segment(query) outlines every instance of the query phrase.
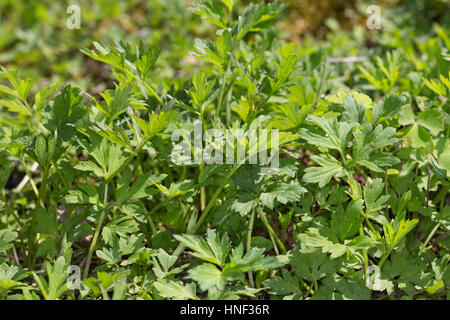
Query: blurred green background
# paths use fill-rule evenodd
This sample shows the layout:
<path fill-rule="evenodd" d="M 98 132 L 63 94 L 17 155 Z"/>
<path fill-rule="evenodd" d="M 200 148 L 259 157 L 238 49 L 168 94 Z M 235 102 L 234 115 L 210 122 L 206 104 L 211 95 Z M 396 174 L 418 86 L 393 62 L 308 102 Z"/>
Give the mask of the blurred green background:
<path fill-rule="evenodd" d="M 93 41 L 108 42 L 123 40 L 133 44 L 142 39 L 145 45 L 162 47 L 162 55 L 158 62 L 158 77 L 166 79 L 188 79 L 193 75 L 199 62 L 190 55 L 196 37 L 209 38 L 215 31 L 212 26 L 188 10 L 193 1 L 187 0 L 123 0 L 119 1 L 97 0 L 62 1 L 46 0 L 0 0 L 0 64 L 8 68 L 18 69 L 21 73 L 38 81 L 38 86 L 43 87 L 54 81 L 68 82 L 92 92 L 98 92 L 112 86 L 112 74 L 107 67 L 88 58 L 80 52 L 80 48 L 92 48 Z M 287 41 L 291 41 L 311 52 L 324 43 L 330 49 L 333 56 L 365 55 L 383 52 L 391 48 L 399 48 L 406 59 L 411 61 L 419 71 L 429 62 L 419 55 L 430 52 L 422 50 L 429 40 L 440 32 L 444 40 L 449 38 L 450 0 L 386 0 L 382 1 L 332 0 L 286 0 L 290 4 L 277 26 L 279 35 Z M 381 7 L 382 30 L 370 30 L 366 29 L 367 7 L 375 3 Z M 67 29 L 66 22 L 70 15 L 66 10 L 72 3 L 81 7 L 81 29 Z M 236 14 L 250 1 L 236 1 Z"/>

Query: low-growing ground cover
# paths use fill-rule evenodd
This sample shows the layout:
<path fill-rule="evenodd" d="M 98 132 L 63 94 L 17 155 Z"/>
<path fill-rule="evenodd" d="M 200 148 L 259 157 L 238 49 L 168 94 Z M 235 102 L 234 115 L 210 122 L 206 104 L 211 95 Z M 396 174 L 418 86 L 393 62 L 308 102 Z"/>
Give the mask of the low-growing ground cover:
<path fill-rule="evenodd" d="M 16 45 L 1 71 L 0 101 L 0 298 L 8 299 L 449 299 L 450 273 L 449 262 L 450 114 L 450 44 L 448 24 L 437 15 L 423 19 L 430 24 L 407 27 L 394 9 L 387 12 L 386 30 L 368 30 L 361 24 L 349 31 L 340 31 L 335 19 L 327 21 L 330 32 L 320 41 L 306 36 L 301 43 L 285 41 L 278 26 L 288 3 L 278 2 L 246 4 L 223 0 L 192 3 L 189 8 L 164 6 L 161 12 L 170 12 L 177 24 L 162 19 L 164 33 L 155 34 L 151 41 L 124 34 L 112 41 L 72 35 L 74 42 L 82 44 L 73 54 L 78 69 L 84 60 L 106 72 L 106 84 L 95 77 L 70 81 L 70 67 L 55 78 L 61 81 L 45 85 L 37 78 L 26 77 L 20 69 L 21 56 Z M 30 59 L 32 74 L 58 73 L 51 63 L 43 72 Z M 206 25 L 203 38 L 194 39 L 193 25 L 200 22 Z M 448 1 L 440 1 L 439 8 L 449 9 Z M 179 31 L 170 25 L 188 24 Z M 165 46 L 155 46 L 164 36 Z M 128 9 L 112 7 L 118 13 Z"/>

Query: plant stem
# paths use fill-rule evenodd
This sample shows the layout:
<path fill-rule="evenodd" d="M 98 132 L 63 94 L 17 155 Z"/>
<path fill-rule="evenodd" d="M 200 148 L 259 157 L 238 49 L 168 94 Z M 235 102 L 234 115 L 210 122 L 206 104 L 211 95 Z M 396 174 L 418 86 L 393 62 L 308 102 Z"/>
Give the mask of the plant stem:
<path fill-rule="evenodd" d="M 322 86 L 324 80 L 325 70 L 326 70 L 327 56 L 325 55 L 322 66 L 322 70 L 321 72 L 319 85 L 316 94 L 316 99 L 315 97 L 314 107 L 316 107 L 319 99 Z"/>
<path fill-rule="evenodd" d="M 387 169 L 386 167 L 385 174 L 385 195 L 388 195 L 388 178 Z M 388 207 L 388 202 L 386 202 L 385 212 L 386 214 L 387 219 L 390 220 L 389 212 Z"/>
<path fill-rule="evenodd" d="M 266 227 L 272 237 L 273 236 L 276 240 L 276 241 L 278 244 L 283 253 L 286 252 L 286 248 L 285 247 L 272 228 L 269 223 L 263 212 L 260 207 L 257 207 L 257 210 L 260 217 L 262 221 Z M 276 246 L 275 247 L 276 249 Z"/>
<path fill-rule="evenodd" d="M 205 187 L 201 187 L 200 192 L 200 205 L 201 211 L 205 210 L 206 204 L 206 194 Z"/>
<path fill-rule="evenodd" d="M 24 161 L 22 160 L 21 159 L 22 164 L 24 167 L 26 174 L 28 177 L 28 179 L 36 196 L 39 197 L 39 192 L 36 186 L 36 185 L 33 180 L 31 174 L 26 165 Z"/>
<path fill-rule="evenodd" d="M 376 233 L 376 231 L 370 221 L 368 216 L 366 214 L 361 211 L 360 213 L 365 219 L 365 220 L 369 227 L 372 231 L 372 233 L 373 231 L 375 235 Z"/>
<path fill-rule="evenodd" d="M 247 251 L 248 253 L 251 249 L 251 243 L 252 233 L 254 222 L 255 215 L 256 211 L 254 210 L 252 210 L 249 223 L 247 235 Z M 250 285 L 253 289 L 254 285 L 253 275 L 251 271 L 248 272 L 248 273 Z"/>
<path fill-rule="evenodd" d="M 381 271 L 381 268 L 385 261 L 389 256 L 393 248 L 390 248 L 383 256 L 379 262 L 378 265 L 378 267 Z"/>
<path fill-rule="evenodd" d="M 422 245 L 420 251 L 419 250 L 419 255 L 420 255 L 424 252 L 426 247 L 428 243 L 437 231 L 439 228 L 441 223 L 439 221 L 434 228 L 432 230 L 425 241 Z"/>
<path fill-rule="evenodd" d="M 428 174 L 427 181 L 426 200 L 426 208 L 430 207 L 429 206 L 430 194 L 430 190 L 431 174 L 432 172 L 428 164 L 427 167 Z M 420 216 L 419 219 L 419 221 L 417 225 L 412 243 L 412 248 L 414 248 L 414 246 L 419 234 L 419 230 L 421 225 L 422 220 L 422 216 Z"/>
<path fill-rule="evenodd" d="M 368 276 L 368 258 L 367 249 L 363 249 L 363 258 L 364 276 L 364 280 L 367 280 Z M 364 231 L 362 226 L 361 225 L 360 231 L 360 235 L 363 236 L 364 236 Z"/>
<path fill-rule="evenodd" d="M 41 206 L 45 211 L 44 199 L 46 191 L 46 187 L 48 178 L 48 168 L 43 168 L 43 177 L 40 186 L 37 200 L 36 207 L 33 214 L 30 228 L 29 233 L 29 241 L 28 246 L 29 244 L 28 261 L 28 266 L 31 271 L 34 267 L 36 259 L 36 247 L 37 235 L 34 230 L 36 223 L 36 217 L 37 211 Z M 31 179 L 30 177 L 30 181 L 32 181 Z"/>
<path fill-rule="evenodd" d="M 314 295 L 314 291 L 313 288 L 308 285 L 301 277 L 297 276 L 297 278 L 300 282 L 305 288 L 311 296 Z"/>
<path fill-rule="evenodd" d="M 84 278 L 87 278 L 89 274 L 89 270 L 92 257 L 99 234 L 107 211 L 106 208 L 108 189 L 108 183 L 106 183 L 104 190 L 104 198 L 102 212 L 99 220 L 97 224 L 95 232 L 90 245 L 86 262 L 86 264 L 84 272 Z"/>
<path fill-rule="evenodd" d="M 232 86 L 233 80 L 232 83 L 230 85 L 230 89 L 228 90 L 228 94 L 226 106 L 226 121 L 229 125 L 231 122 L 231 117 L 232 119 L 231 110 L 231 106 L 230 102 L 232 95 L 233 88 Z"/>
<path fill-rule="evenodd" d="M 161 98 L 159 96 L 154 90 L 151 86 L 137 76 L 135 75 L 131 72 L 124 68 L 123 68 L 116 66 L 112 66 L 124 72 L 129 75 L 143 85 L 157 100 L 162 106 L 163 102 Z"/>
<path fill-rule="evenodd" d="M 157 231 L 155 225 L 151 216 L 152 216 L 152 214 L 164 204 L 164 202 L 160 202 L 160 203 L 153 208 L 152 208 L 150 212 L 147 212 L 146 217 L 147 215 L 147 220 L 149 224 L 153 234 L 156 235 Z"/>
<path fill-rule="evenodd" d="M 230 61 L 232 60 L 229 60 L 227 67 L 228 68 L 224 71 L 222 81 L 222 86 L 218 102 L 216 114 L 215 118 L 216 118 L 217 121 L 220 117 L 220 112 L 224 95 L 225 94 L 226 82 L 226 78 L 230 65 Z"/>
<path fill-rule="evenodd" d="M 128 166 L 128 165 L 141 150 L 149 140 L 148 138 L 144 138 L 138 146 L 131 154 L 125 162 L 114 172 L 108 178 L 106 182 L 108 182 L 110 181 L 126 167 Z"/>
<path fill-rule="evenodd" d="M 273 245 L 274 250 L 276 255 L 279 255 L 279 250 L 276 242 L 272 234 L 272 233 L 269 232 L 269 236 Z"/>
<path fill-rule="evenodd" d="M 209 212 L 212 208 L 215 202 L 225 186 L 231 177 L 237 170 L 240 166 L 241 165 L 236 165 L 230 172 L 226 178 L 219 187 L 218 187 L 213 195 L 209 201 L 208 204 L 194 227 L 192 230 L 187 230 L 187 234 L 195 234 L 196 231 L 200 228 L 207 216 Z M 185 247 L 184 245 L 180 244 L 178 246 L 173 253 L 173 255 L 177 257 L 184 251 Z"/>
<path fill-rule="evenodd" d="M 232 169 L 225 180 L 222 183 L 213 195 L 208 203 L 208 204 L 203 212 L 196 225 L 195 224 L 194 232 L 201 226 L 203 222 L 206 218 L 214 203 L 227 183 L 228 181 L 231 177 L 237 170 L 240 166 L 241 165 L 238 165 Z"/>

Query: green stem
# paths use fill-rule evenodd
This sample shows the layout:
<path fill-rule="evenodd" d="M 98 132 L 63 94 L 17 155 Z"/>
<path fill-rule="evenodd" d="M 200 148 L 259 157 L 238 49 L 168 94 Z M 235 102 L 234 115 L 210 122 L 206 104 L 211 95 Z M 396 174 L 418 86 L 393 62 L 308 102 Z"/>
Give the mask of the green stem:
<path fill-rule="evenodd" d="M 233 80 L 232 83 L 230 85 L 230 89 L 228 90 L 228 94 L 226 106 L 226 121 L 229 125 L 231 122 L 231 117 L 232 119 L 231 110 L 231 106 L 230 101 L 232 97 L 232 92 L 233 88 L 232 86 Z"/>
<path fill-rule="evenodd" d="M 69 186 L 61 172 L 58 168 L 56 162 L 55 164 L 54 162 L 53 167 L 55 170 L 55 171 L 60 179 L 63 186 L 65 187 L 69 187 Z"/>
<path fill-rule="evenodd" d="M 215 192 L 209 201 L 208 204 L 194 227 L 192 230 L 187 230 L 187 234 L 195 234 L 196 231 L 200 228 L 204 221 L 206 219 L 209 212 L 212 208 L 215 202 L 222 191 L 223 189 L 226 185 L 228 181 L 237 170 L 240 166 L 241 165 L 236 165 L 230 172 L 226 178 L 216 190 Z M 184 245 L 180 244 L 178 246 L 173 253 L 173 255 L 177 257 L 184 251 L 185 247 Z"/>
<path fill-rule="evenodd" d="M 21 162 L 24 167 L 26 174 L 28 177 L 30 183 L 36 196 L 39 197 L 39 192 L 36 186 L 36 185 L 33 180 L 31 174 L 28 169 L 24 161 L 22 159 Z"/>
<path fill-rule="evenodd" d="M 386 197 L 389 193 L 388 192 L 388 176 L 387 171 L 388 173 L 387 169 L 388 170 L 386 166 L 385 175 L 385 191 Z M 388 202 L 386 202 L 385 211 L 387 219 L 390 220 L 390 218 L 388 208 Z"/>
<path fill-rule="evenodd" d="M 360 214 L 365 218 L 365 220 L 369 227 L 372 231 L 375 235 L 376 233 L 376 231 L 370 221 L 368 216 L 364 213 L 361 210 Z"/>
<path fill-rule="evenodd" d="M 149 140 L 148 138 L 144 138 L 136 149 L 131 154 L 128 158 L 112 175 L 107 178 L 106 182 L 108 182 L 110 181 L 126 167 L 129 165 L 129 164 L 134 158 L 141 150 L 144 146 Z"/>
<path fill-rule="evenodd" d="M 260 217 L 262 221 L 266 227 L 269 232 L 269 234 L 275 238 L 279 246 L 283 253 L 286 252 L 286 249 L 284 245 L 278 237 L 270 225 L 266 217 L 260 207 L 257 207 L 257 210 Z M 276 246 L 275 247 L 276 249 Z"/>
<path fill-rule="evenodd" d="M 389 256 L 393 248 L 390 248 L 384 255 L 381 259 L 378 264 L 378 267 L 381 271 L 381 268 L 385 261 Z"/>
<path fill-rule="evenodd" d="M 363 258 L 364 276 L 364 280 L 367 280 L 368 276 L 368 258 L 367 249 L 363 249 Z M 364 231 L 362 226 L 361 225 L 360 231 L 360 235 L 363 236 L 364 236 Z"/>
<path fill-rule="evenodd" d="M 254 210 L 252 210 L 249 223 L 247 235 L 247 251 L 248 253 L 251 249 L 251 243 L 252 233 L 256 211 Z M 254 288 L 254 284 L 253 275 L 251 271 L 248 272 L 250 287 Z"/>
<path fill-rule="evenodd" d="M 28 246 L 29 244 L 28 263 L 29 268 L 31 271 L 34 267 L 36 259 L 36 247 L 37 235 L 34 231 L 36 223 L 35 217 L 37 213 L 37 209 L 38 211 L 41 206 L 45 210 L 44 200 L 46 191 L 46 187 L 48 178 L 48 168 L 44 168 L 43 172 L 43 176 L 39 190 L 38 195 L 36 206 L 32 219 L 29 234 L 29 241 Z M 30 177 L 30 181 L 32 181 L 31 179 Z"/>
<path fill-rule="evenodd" d="M 311 296 L 314 295 L 314 292 L 313 288 L 308 285 L 301 277 L 297 276 L 297 278 L 300 282 L 305 288 Z"/>
<path fill-rule="evenodd" d="M 316 94 L 315 102 L 314 103 L 314 107 L 316 107 L 318 103 L 319 97 L 320 99 L 320 94 L 322 86 L 324 79 L 325 72 L 326 68 L 327 56 L 325 56 L 323 61 L 321 74 L 320 77 L 320 81 Z M 345 164 L 345 161 L 344 162 Z"/>
<path fill-rule="evenodd" d="M 424 252 L 426 247 L 428 243 L 437 231 L 439 228 L 441 223 L 439 221 L 434 228 L 432 230 L 423 244 L 422 245 L 419 254 L 420 255 Z"/>
<path fill-rule="evenodd" d="M 166 202 L 160 202 L 160 203 L 151 209 L 149 213 L 148 211 L 146 215 L 147 216 L 147 220 L 149 224 L 153 234 L 156 235 L 157 231 L 155 225 L 151 216 Z"/>
<path fill-rule="evenodd" d="M 232 60 L 229 60 L 227 67 L 228 68 L 224 71 L 222 81 L 222 85 L 221 92 L 219 97 L 217 109 L 215 118 L 216 118 L 217 121 L 220 117 L 220 112 L 225 92 L 226 84 L 226 76 L 228 72 L 230 65 L 230 61 Z"/>
<path fill-rule="evenodd" d="M 89 270 L 92 257 L 95 246 L 98 239 L 103 222 L 106 216 L 106 212 L 107 212 L 106 208 L 108 189 L 108 183 L 106 183 L 104 191 L 104 196 L 103 207 L 101 215 L 96 227 L 96 229 L 90 245 L 86 262 L 86 264 L 84 272 L 84 278 L 87 278 L 89 274 Z"/>
<path fill-rule="evenodd" d="M 237 165 L 228 175 L 226 179 L 224 179 L 224 180 L 216 191 L 211 198 L 201 216 L 197 222 L 196 226 L 195 224 L 194 232 L 202 225 L 213 205 L 225 186 L 228 182 L 228 181 L 240 166 L 241 165 Z"/>
<path fill-rule="evenodd" d="M 276 242 L 274 237 L 273 237 L 272 233 L 269 232 L 269 236 L 271 241 L 273 245 L 274 250 L 276 255 L 279 255 L 279 250 Z"/>
<path fill-rule="evenodd" d="M 157 100 L 162 106 L 163 102 L 163 101 L 150 85 L 149 85 L 144 81 L 129 71 L 124 68 L 119 67 L 117 66 L 113 66 L 115 67 L 126 73 L 142 84 Z"/>
<path fill-rule="evenodd" d="M 276 92 L 274 91 L 273 91 L 265 97 L 261 102 L 257 104 L 256 108 L 258 109 L 263 107 L 269 100 L 273 95 Z"/>
<path fill-rule="evenodd" d="M 206 194 L 205 187 L 201 187 L 200 192 L 200 205 L 201 211 L 205 210 L 206 204 Z"/>

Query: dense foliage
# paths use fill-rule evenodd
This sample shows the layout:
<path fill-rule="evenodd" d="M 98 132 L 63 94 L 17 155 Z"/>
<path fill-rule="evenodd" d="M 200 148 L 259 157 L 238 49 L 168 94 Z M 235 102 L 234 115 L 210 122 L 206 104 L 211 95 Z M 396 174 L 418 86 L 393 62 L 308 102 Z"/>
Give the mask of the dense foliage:
<path fill-rule="evenodd" d="M 450 278 L 450 196 L 450 38 L 443 11 L 449 10 L 449 1 L 417 1 L 430 15 L 410 26 L 397 12 L 410 1 L 387 10 L 382 30 L 367 30 L 364 24 L 343 32 L 335 19 L 326 20 L 329 31 L 321 42 L 307 35 L 300 43 L 285 41 L 278 23 L 288 6 L 282 2 L 246 4 L 231 0 L 195 2 L 186 9 L 184 1 L 90 1 L 86 29 L 68 30 L 56 18 L 66 7 L 49 1 L 6 1 L 0 7 L 12 12 L 2 24 L 0 84 L 0 299 L 427 299 L 449 299 Z M 192 145 L 193 162 L 173 161 L 182 137 L 193 135 L 199 125 L 216 154 L 227 146 L 237 158 L 232 162 L 214 163 Z M 269 137 L 241 135 L 235 140 L 212 140 L 208 128 L 225 135 L 231 129 L 240 133 L 263 129 L 272 132 Z M 248 163 L 256 146 L 270 154 L 280 153 L 278 167 L 260 161 Z M 62 35 L 68 35 L 58 53 L 46 49 L 47 41 Z M 128 35 L 123 13 L 144 33 Z M 146 17 L 131 9 L 138 5 L 153 13 Z M 98 21 L 109 21 L 104 28 L 114 28 L 112 33 L 98 28 Z M 239 161 L 239 147 L 250 151 L 243 161 Z M 22 32 L 13 31 L 25 16 Z M 272 144 L 276 131 L 279 144 Z M 44 18 L 49 24 L 35 23 Z"/>

